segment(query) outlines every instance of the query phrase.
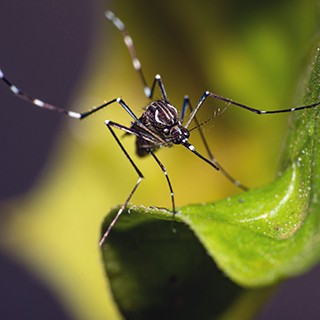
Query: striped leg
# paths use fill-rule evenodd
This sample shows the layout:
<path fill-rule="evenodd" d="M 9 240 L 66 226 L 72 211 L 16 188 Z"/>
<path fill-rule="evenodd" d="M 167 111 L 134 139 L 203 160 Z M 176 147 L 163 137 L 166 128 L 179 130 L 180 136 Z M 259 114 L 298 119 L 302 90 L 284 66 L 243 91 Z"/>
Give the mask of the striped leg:
<path fill-rule="evenodd" d="M 117 103 L 136 121 L 140 123 L 140 121 L 133 112 L 130 108 L 124 101 L 122 98 L 116 98 L 104 103 L 85 112 L 81 113 L 67 110 L 62 108 L 48 103 L 44 101 L 34 97 L 28 94 L 21 90 L 12 83 L 4 74 L 0 68 L 0 78 L 9 88 L 12 93 L 16 96 L 31 103 L 37 107 L 48 110 L 64 114 L 72 118 L 81 120 L 89 116 L 113 103 Z"/>
<path fill-rule="evenodd" d="M 114 138 L 124 154 L 131 164 L 135 170 L 138 175 L 138 179 L 136 183 L 127 198 L 118 211 L 116 215 L 108 227 L 107 231 L 103 235 L 99 243 L 101 247 L 102 246 L 109 234 L 112 228 L 115 224 L 127 206 L 130 200 L 134 194 L 140 183 L 144 177 L 142 173 L 136 165 L 115 133 L 113 128 L 119 129 L 126 132 L 126 133 L 131 134 L 146 140 L 148 139 L 152 140 L 152 138 L 156 139 L 156 137 L 150 137 L 148 133 L 144 133 L 139 131 L 132 128 L 127 127 L 115 122 L 106 119 L 105 123 Z M 175 215 L 176 211 L 173 188 L 165 167 L 151 149 L 147 152 L 149 152 L 155 160 L 161 169 L 164 174 L 166 178 L 170 193 L 172 204 L 172 211 Z"/>
<path fill-rule="evenodd" d="M 316 107 L 320 105 L 320 101 L 312 104 L 308 105 L 301 106 L 288 108 L 275 110 L 263 110 L 251 107 L 235 101 L 231 99 L 223 97 L 214 93 L 207 91 L 205 91 L 199 100 L 195 108 L 190 115 L 185 126 L 187 129 L 190 124 L 199 110 L 203 103 L 208 97 L 212 97 L 221 101 L 225 102 L 229 105 L 235 106 L 249 111 L 260 115 L 267 114 L 287 113 Z"/>
<path fill-rule="evenodd" d="M 164 100 L 168 101 L 167 95 L 160 75 L 157 74 L 155 77 L 151 89 L 148 85 L 146 80 L 142 69 L 142 65 L 136 53 L 132 38 L 127 31 L 125 25 L 114 13 L 110 11 L 105 11 L 105 17 L 112 22 L 117 29 L 122 33 L 124 42 L 128 50 L 131 57 L 132 63 L 134 68 L 137 72 L 139 76 L 144 87 L 144 92 L 147 98 L 151 99 L 153 96 L 156 84 L 158 84 L 161 94 Z"/>
<path fill-rule="evenodd" d="M 122 144 L 112 128 L 113 127 L 115 127 L 124 131 L 128 133 L 130 133 L 134 134 L 132 130 L 131 129 L 115 123 L 108 120 L 106 120 L 105 123 L 112 135 L 131 164 L 135 170 L 138 175 L 138 179 L 136 183 L 131 191 L 129 195 L 118 211 L 116 215 L 108 227 L 106 231 L 103 235 L 99 243 L 100 246 L 102 246 L 109 234 L 112 228 L 115 224 L 118 219 L 127 206 L 130 200 L 144 177 L 142 173 L 136 165 Z"/>
<path fill-rule="evenodd" d="M 17 87 L 6 77 L 1 69 L 0 70 L 0 80 L 2 80 L 9 88 L 12 93 L 16 96 L 31 103 L 36 106 L 44 109 L 51 110 L 56 112 L 65 114 L 73 118 L 81 119 L 81 114 L 77 113 L 79 112 L 68 111 L 62 108 L 53 105 L 43 101 L 37 98 L 33 97 L 26 93 L 22 91 Z"/>
<path fill-rule="evenodd" d="M 247 191 L 249 188 L 244 185 L 238 180 L 236 179 L 223 168 L 217 161 L 213 155 L 203 132 L 201 128 L 201 125 L 197 119 L 196 115 L 194 115 L 193 120 L 195 121 L 196 127 L 199 131 L 200 136 L 205 148 L 209 158 L 215 168 L 215 169 L 220 170 L 223 175 L 233 184 L 237 187 L 245 191 Z M 181 115 L 181 122 L 183 122 L 187 106 L 190 109 L 191 115 L 193 111 L 188 95 L 184 97 L 184 98 Z M 193 147 L 190 149 L 190 145 L 186 147 L 203 160 L 203 156 L 199 154 L 193 149 Z M 225 108 L 223 110 L 219 112 L 224 112 Z"/>
<path fill-rule="evenodd" d="M 150 150 L 150 153 L 156 161 L 159 166 L 163 172 L 167 181 L 168 186 L 170 191 L 171 200 L 172 204 L 172 211 L 174 215 L 176 212 L 175 201 L 174 197 L 174 193 L 171 182 L 168 175 L 167 171 L 165 167 L 158 158 L 155 154 L 155 153 Z"/>

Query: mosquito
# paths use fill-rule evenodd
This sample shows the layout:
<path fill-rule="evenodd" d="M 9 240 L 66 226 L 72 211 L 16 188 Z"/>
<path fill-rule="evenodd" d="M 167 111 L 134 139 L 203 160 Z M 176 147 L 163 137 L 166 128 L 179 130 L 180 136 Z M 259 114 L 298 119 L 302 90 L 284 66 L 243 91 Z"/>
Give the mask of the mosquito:
<path fill-rule="evenodd" d="M 4 74 L 0 68 L 0 78 L 15 96 L 27 101 L 37 107 L 48 110 L 64 114 L 71 118 L 81 120 L 86 118 L 112 104 L 118 104 L 126 111 L 133 120 L 129 127 L 111 120 L 105 120 L 106 126 L 137 174 L 138 178 L 133 188 L 121 206 L 100 240 L 99 245 L 103 245 L 111 230 L 125 209 L 144 177 L 143 174 L 133 160 L 116 134 L 114 128 L 136 137 L 136 152 L 139 157 L 151 156 L 163 172 L 169 189 L 173 214 L 177 213 L 175 202 L 174 191 L 169 176 L 165 167 L 156 155 L 156 151 L 162 147 L 170 147 L 174 145 L 181 145 L 214 169 L 220 171 L 232 184 L 245 191 L 249 189 L 241 183 L 232 177 L 217 161 L 213 155 L 206 140 L 196 116 L 206 99 L 210 97 L 224 102 L 229 106 L 233 106 L 241 108 L 259 115 L 293 112 L 318 106 L 320 102 L 302 106 L 284 109 L 267 111 L 254 108 L 206 90 L 200 98 L 193 109 L 188 95 L 184 97 L 180 114 L 175 106 L 170 103 L 160 74 L 155 75 L 154 79 L 151 86 L 148 85 L 143 72 L 141 63 L 136 53 L 132 38 L 127 31 L 124 23 L 111 11 L 106 11 L 105 16 L 122 34 L 123 40 L 130 54 L 133 66 L 139 77 L 144 89 L 144 93 L 149 102 L 141 116 L 137 116 L 120 96 L 82 113 L 68 110 L 51 104 L 32 96 L 16 87 Z M 193 121 L 200 134 L 203 143 L 206 150 L 207 156 L 201 155 L 189 141 L 190 133 L 191 132 L 190 125 Z M 156 86 L 160 92 L 161 99 L 153 99 Z M 186 119 L 186 113 L 188 109 L 190 113 Z"/>

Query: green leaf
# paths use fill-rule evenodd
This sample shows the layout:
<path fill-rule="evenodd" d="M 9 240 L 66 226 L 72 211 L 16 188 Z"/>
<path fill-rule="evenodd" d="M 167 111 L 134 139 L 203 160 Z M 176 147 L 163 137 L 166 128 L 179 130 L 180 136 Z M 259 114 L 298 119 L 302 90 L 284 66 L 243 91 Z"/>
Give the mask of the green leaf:
<path fill-rule="evenodd" d="M 180 208 L 173 221 L 172 214 L 165 210 L 132 206 L 122 214 L 102 249 L 106 270 L 115 299 L 124 315 L 134 317 L 138 314 L 154 318 L 157 314 L 161 319 L 169 314 L 174 318 L 181 313 L 190 317 L 215 317 L 241 296 L 249 292 L 240 287 L 249 287 L 253 288 L 272 285 L 285 278 L 299 274 L 312 267 L 319 259 L 320 252 L 319 213 L 320 160 L 318 118 L 319 108 L 295 112 L 290 119 L 287 138 L 283 152 L 281 171 L 273 183 L 215 203 L 191 205 Z M 310 71 L 302 104 L 309 104 L 320 100 L 320 56 L 317 49 Z M 107 216 L 102 229 L 103 233 L 117 211 L 117 207 Z"/>
<path fill-rule="evenodd" d="M 253 294 L 252 290 L 247 291 L 230 281 L 213 262 L 200 241 L 186 225 L 172 220 L 172 215 L 168 211 L 135 207 L 130 207 L 130 213 L 126 212 L 118 222 L 114 231 L 103 247 L 104 260 L 112 291 L 119 308 L 126 319 L 174 319 L 185 317 L 192 319 L 198 318 L 205 319 L 209 317 L 215 318 L 223 313 L 231 304 L 235 304 L 234 310 L 229 310 L 231 319 L 241 308 L 237 302 L 242 299 L 251 303 L 253 307 L 245 312 L 251 314 L 256 312 L 271 289 L 259 289 L 260 295 Z M 110 220 L 106 218 L 105 227 L 109 224 Z M 110 216 L 117 213 L 117 207 Z"/>

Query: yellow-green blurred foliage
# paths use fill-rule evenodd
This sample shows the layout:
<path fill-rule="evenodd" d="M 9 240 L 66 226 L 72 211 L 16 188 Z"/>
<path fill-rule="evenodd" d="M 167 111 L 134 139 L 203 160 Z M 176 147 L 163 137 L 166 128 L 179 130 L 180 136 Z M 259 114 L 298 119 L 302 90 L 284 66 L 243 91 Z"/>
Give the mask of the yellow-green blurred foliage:
<path fill-rule="evenodd" d="M 188 93 L 194 105 L 206 89 L 249 105 L 269 109 L 294 105 L 296 87 L 307 54 L 312 46 L 319 22 L 317 1 L 204 1 L 117 1 L 111 9 L 125 22 L 133 38 L 147 78 L 150 84 L 156 72 L 161 74 L 171 103 L 180 108 L 184 95 Z M 111 207 L 123 202 L 137 179 L 135 172 L 103 124 L 103 120 L 107 118 L 129 125 L 131 119 L 118 105 L 113 106 L 83 122 L 68 120 L 45 172 L 34 189 L 22 198 L 7 204 L 12 215 L 2 239 L 7 249 L 22 260 L 52 288 L 77 319 L 115 319 L 117 311 L 113 304 L 103 272 L 98 245 L 100 223 Z M 216 158 L 231 174 L 248 186 L 258 186 L 271 180 L 276 172 L 278 157 L 287 117 L 278 115 L 261 117 L 230 107 L 225 113 L 206 124 L 204 130 Z M 90 66 L 74 104 L 85 110 L 90 106 L 121 95 L 138 115 L 147 102 L 137 76 L 132 68 L 130 58 L 119 33 L 109 21 L 102 21 L 100 43 Z M 166 150 L 160 150 L 158 154 L 168 171 L 172 181 L 178 205 L 215 200 L 239 192 L 224 177 L 183 148 L 176 147 Z M 164 176 L 153 159 L 138 159 L 133 158 L 146 176 L 132 200 L 136 204 L 170 207 L 170 197 Z M 209 99 L 198 116 L 203 120 L 211 116 L 219 104 Z M 197 133 L 193 131 L 190 140 L 201 152 L 205 152 Z M 123 141 L 130 153 L 134 153 L 134 137 L 124 137 Z"/>

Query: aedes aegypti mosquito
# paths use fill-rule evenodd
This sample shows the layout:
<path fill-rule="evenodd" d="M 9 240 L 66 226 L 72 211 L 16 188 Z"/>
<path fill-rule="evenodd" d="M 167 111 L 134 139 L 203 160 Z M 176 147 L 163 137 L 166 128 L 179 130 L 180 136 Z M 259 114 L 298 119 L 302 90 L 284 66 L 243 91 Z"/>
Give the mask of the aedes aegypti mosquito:
<path fill-rule="evenodd" d="M 127 134 L 136 136 L 136 153 L 141 157 L 148 155 L 152 156 L 164 174 L 170 191 L 173 215 L 176 210 L 173 188 L 165 167 L 154 153 L 161 147 L 170 147 L 173 145 L 181 145 L 190 151 L 215 169 L 221 171 L 224 176 L 240 189 L 247 190 L 245 186 L 235 179 L 217 162 L 212 153 L 201 130 L 201 125 L 197 120 L 196 115 L 207 98 L 211 97 L 233 106 L 239 107 L 259 115 L 291 112 L 304 109 L 312 108 L 318 106 L 320 102 L 315 103 L 308 105 L 284 109 L 269 111 L 257 109 L 218 95 L 209 91 L 204 92 L 193 110 L 188 96 L 184 97 L 180 115 L 175 106 L 170 103 L 167 95 L 160 74 L 155 76 L 151 87 L 147 84 L 140 61 L 137 56 L 132 39 L 128 33 L 123 22 L 110 11 L 106 11 L 105 16 L 122 34 L 124 42 L 130 54 L 134 68 L 138 74 L 144 87 L 144 92 L 146 96 L 150 101 L 139 119 L 122 98 L 118 97 L 82 113 L 67 110 L 45 102 L 26 93 L 17 88 L 4 74 L 0 68 L 0 78 L 9 88 L 14 95 L 29 102 L 38 107 L 62 113 L 72 118 L 81 120 L 106 107 L 114 103 L 119 104 L 133 119 L 131 126 L 126 126 L 109 120 L 105 120 L 105 124 L 138 175 L 138 179 L 130 193 L 120 208 L 101 239 L 99 244 L 102 245 L 116 222 L 128 204 L 140 183 L 144 177 L 142 173 L 130 156 L 116 134 L 114 128 L 123 131 Z M 193 120 L 199 131 L 208 156 L 206 157 L 199 153 L 192 144 L 189 143 L 190 131 L 189 126 Z M 152 99 L 157 85 L 161 94 L 161 99 Z M 187 108 L 190 112 L 189 118 L 185 119 Z"/>

